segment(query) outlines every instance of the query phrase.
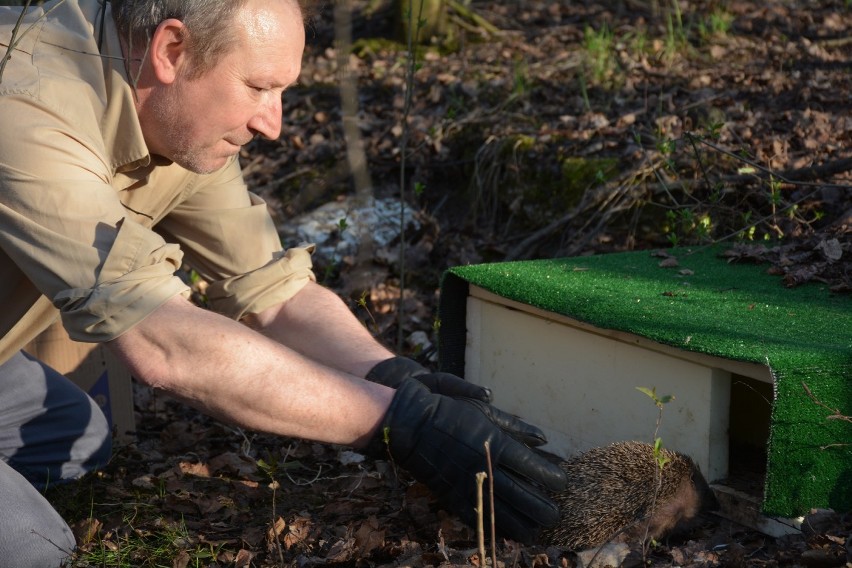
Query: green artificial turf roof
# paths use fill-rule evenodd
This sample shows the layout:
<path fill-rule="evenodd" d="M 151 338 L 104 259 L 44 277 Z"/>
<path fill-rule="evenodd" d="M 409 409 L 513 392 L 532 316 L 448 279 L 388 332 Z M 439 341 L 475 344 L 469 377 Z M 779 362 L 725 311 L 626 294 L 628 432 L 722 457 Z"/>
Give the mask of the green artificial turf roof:
<path fill-rule="evenodd" d="M 808 285 L 792 289 L 784 288 L 778 277 L 767 275 L 765 265 L 731 264 L 719 256 L 719 247 L 696 250 L 676 249 L 667 252 L 678 260 L 678 267 L 661 268 L 662 259 L 647 252 L 624 253 L 585 257 L 485 264 L 452 268 L 443 277 L 441 295 L 441 367 L 445 370 L 463 374 L 464 308 L 468 284 L 473 284 L 501 296 L 604 328 L 628 332 L 681 349 L 731 359 L 768 365 L 775 379 L 775 399 L 772 412 L 763 508 L 766 514 L 785 516 L 799 515 L 814 507 L 829 507 L 845 511 L 852 510 L 852 422 L 826 418 L 831 413 L 808 397 L 803 385 L 807 385 L 820 402 L 846 416 L 852 416 L 852 298 L 830 294 L 826 286 Z"/>

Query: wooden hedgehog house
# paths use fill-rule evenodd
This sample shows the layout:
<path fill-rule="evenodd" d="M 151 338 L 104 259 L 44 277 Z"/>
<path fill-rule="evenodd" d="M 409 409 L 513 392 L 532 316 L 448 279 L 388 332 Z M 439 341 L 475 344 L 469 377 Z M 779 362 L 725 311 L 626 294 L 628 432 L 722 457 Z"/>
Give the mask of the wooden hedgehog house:
<path fill-rule="evenodd" d="M 852 300 L 814 284 L 788 290 L 761 265 L 728 263 L 721 255 L 723 249 L 712 247 L 698 250 L 674 249 L 666 262 L 648 251 L 573 258 L 484 264 L 452 268 L 442 278 L 439 314 L 441 369 L 494 388 L 496 405 L 542 427 L 550 438 L 548 449 L 564 456 L 619 440 L 652 440 L 660 416 L 658 435 L 665 446 L 691 455 L 715 489 L 725 515 L 774 535 L 796 530 L 793 519 L 816 507 L 852 511 L 852 423 L 841 418 L 852 416 Z M 674 395 L 661 411 L 637 386 L 655 390 L 659 396 Z"/>

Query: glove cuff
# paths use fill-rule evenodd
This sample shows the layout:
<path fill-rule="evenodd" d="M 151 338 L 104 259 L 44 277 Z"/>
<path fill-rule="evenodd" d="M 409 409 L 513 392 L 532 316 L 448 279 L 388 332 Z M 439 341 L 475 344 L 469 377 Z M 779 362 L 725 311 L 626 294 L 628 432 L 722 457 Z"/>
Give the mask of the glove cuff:
<path fill-rule="evenodd" d="M 393 388 L 397 388 L 405 379 L 428 373 L 427 369 L 415 361 L 410 358 L 399 356 L 384 360 L 377 364 L 369 371 L 365 377 L 369 381 Z"/>
<path fill-rule="evenodd" d="M 390 457 L 389 448 L 389 429 L 387 425 L 387 419 L 385 419 L 367 445 L 360 450 L 363 454 L 373 459 L 387 459 Z"/>
<path fill-rule="evenodd" d="M 412 432 L 416 431 L 418 424 L 428 417 L 429 413 L 424 412 L 423 397 L 432 398 L 431 394 L 427 388 L 415 379 L 400 379 L 395 394 L 381 423 L 375 434 L 364 448 L 364 454 L 375 459 L 388 458 L 398 460 L 405 456 L 391 455 L 392 440 L 396 442 L 405 441 L 404 445 L 413 447 Z M 397 413 L 402 417 L 397 420 Z M 397 443 L 395 447 L 401 445 Z"/>

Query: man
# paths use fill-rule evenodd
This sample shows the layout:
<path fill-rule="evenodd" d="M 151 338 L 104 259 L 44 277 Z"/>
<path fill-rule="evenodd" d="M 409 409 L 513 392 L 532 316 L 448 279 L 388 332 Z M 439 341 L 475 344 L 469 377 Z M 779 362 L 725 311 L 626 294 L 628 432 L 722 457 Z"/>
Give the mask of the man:
<path fill-rule="evenodd" d="M 314 283 L 308 247 L 282 250 L 264 203 L 245 189 L 236 157 L 240 147 L 258 134 L 274 140 L 281 133 L 281 93 L 298 79 L 304 43 L 303 5 L 294 0 L 115 0 L 103 7 L 97 0 L 64 0 L 33 9 L 18 26 L 18 10 L 0 10 L 0 46 L 10 54 L 0 82 L 0 324 L 0 558 L 15 558 L 15 566 L 56 566 L 75 546 L 67 526 L 34 488 L 77 477 L 105 462 L 109 454 L 108 432 L 102 415 L 88 397 L 46 366 L 21 352 L 22 347 L 57 317 L 75 340 L 105 343 L 143 383 L 162 389 L 211 415 L 249 429 L 357 447 L 389 457 L 430 487 L 444 504 L 467 520 L 472 519 L 474 474 L 483 469 L 483 442 L 489 441 L 494 462 L 499 530 L 508 537 L 531 542 L 541 527 L 555 524 L 558 511 L 543 490 L 564 487 L 564 473 L 519 442 L 541 444 L 541 431 L 488 406 L 489 392 L 446 374 L 430 373 L 410 360 L 397 358 L 374 340 L 336 295 Z M 209 281 L 210 312 L 188 302 L 186 286 L 173 274 L 185 260 Z"/>

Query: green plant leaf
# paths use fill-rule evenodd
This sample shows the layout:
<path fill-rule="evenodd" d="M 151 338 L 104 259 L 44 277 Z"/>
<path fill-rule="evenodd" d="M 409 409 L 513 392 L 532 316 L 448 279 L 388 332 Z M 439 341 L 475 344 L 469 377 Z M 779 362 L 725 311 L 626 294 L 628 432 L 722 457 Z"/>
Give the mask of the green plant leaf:
<path fill-rule="evenodd" d="M 636 389 L 653 399 L 656 400 L 656 396 L 655 389 L 649 389 L 645 387 L 636 387 Z"/>

